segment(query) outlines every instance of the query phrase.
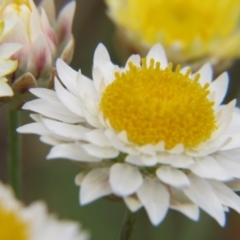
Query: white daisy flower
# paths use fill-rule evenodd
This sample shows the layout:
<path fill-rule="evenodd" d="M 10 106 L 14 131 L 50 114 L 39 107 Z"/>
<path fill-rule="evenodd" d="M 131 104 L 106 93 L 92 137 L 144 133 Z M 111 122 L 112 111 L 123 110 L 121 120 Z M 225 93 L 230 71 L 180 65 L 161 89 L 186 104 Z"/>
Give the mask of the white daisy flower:
<path fill-rule="evenodd" d="M 38 202 L 34 203 L 27 207 L 24 207 L 20 202 L 16 200 L 11 189 L 0 182 L 0 216 L 1 224 L 0 239 L 4 239 L 31 240 L 85 240 L 89 239 L 89 234 L 81 229 L 79 224 L 75 222 L 69 221 L 60 221 L 53 215 L 49 215 L 46 207 L 43 202 Z"/>
<path fill-rule="evenodd" d="M 112 63 L 105 47 L 100 43 L 95 52 L 93 68 L 93 81 L 82 74 L 73 70 L 59 58 L 57 62 L 57 69 L 60 80 L 55 79 L 55 91 L 38 88 L 30 91 L 40 99 L 27 102 L 22 108 L 38 113 L 31 116 L 36 121 L 19 128 L 17 132 L 39 134 L 42 141 L 53 146 L 47 159 L 62 158 L 78 161 L 84 170 L 76 177 L 76 182 L 80 186 L 80 204 L 84 205 L 104 196 L 113 194 L 123 199 L 130 210 L 134 212 L 144 206 L 153 225 L 157 225 L 163 220 L 169 208 L 178 210 L 193 220 L 199 220 L 199 207 L 215 218 L 222 227 L 225 223 L 225 212 L 230 207 L 240 212 L 240 198 L 232 191 L 240 189 L 240 115 L 235 106 L 235 100 L 226 105 L 221 105 L 228 87 L 228 76 L 225 72 L 212 82 L 212 67 L 207 63 L 195 74 L 191 74 L 191 69 L 178 66 L 173 71 L 172 64 L 168 63 L 163 49 L 159 43 L 153 46 L 145 58 L 141 60 L 140 55 L 132 55 L 128 60 L 124 68 L 120 68 Z"/>

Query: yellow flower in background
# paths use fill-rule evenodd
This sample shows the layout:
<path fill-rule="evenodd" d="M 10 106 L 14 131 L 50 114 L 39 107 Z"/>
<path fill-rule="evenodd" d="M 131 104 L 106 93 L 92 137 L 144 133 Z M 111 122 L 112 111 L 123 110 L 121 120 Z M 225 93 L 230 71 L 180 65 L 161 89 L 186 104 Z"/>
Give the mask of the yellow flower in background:
<path fill-rule="evenodd" d="M 212 63 L 217 64 L 221 61 L 240 56 L 240 30 L 239 26 L 240 20 L 240 0 L 184 0 L 151 0 L 147 1 L 143 0 L 105 0 L 109 8 L 108 12 L 113 21 L 117 24 L 134 46 L 138 49 L 147 50 L 158 41 L 164 46 L 170 61 L 181 63 L 191 62 L 197 60 L 203 60 L 207 59 L 212 61 Z"/>
<path fill-rule="evenodd" d="M 61 221 L 57 219 L 55 215 L 49 215 L 47 211 L 46 205 L 42 202 L 36 202 L 25 208 L 20 202 L 16 200 L 10 188 L 6 187 L 5 185 L 0 182 L 0 227 L 1 225 L 0 238 L 2 240 L 89 240 L 89 235 L 86 231 L 82 230 L 79 224 L 75 222 L 71 221 Z"/>
<path fill-rule="evenodd" d="M 32 0 L 2 0 L 0 3 L 0 19 L 6 22 L 2 35 L 0 39 L 0 43 L 10 42 L 19 43 L 23 45 L 22 49 L 13 56 L 13 59 L 18 59 L 19 65 L 14 75 L 13 83 L 17 82 L 18 87 L 15 88 L 19 91 L 25 91 L 30 87 L 32 87 L 37 84 L 46 86 L 46 84 L 50 78 L 55 62 L 56 57 L 60 57 L 70 63 L 73 53 L 74 45 L 74 41 L 71 30 L 73 17 L 75 9 L 75 1 L 72 1 L 65 6 L 60 12 L 57 18 L 56 17 L 54 2 L 53 0 L 44 0 L 38 8 Z M 25 76 L 26 72 L 29 75 Z M 39 80 L 37 83 L 35 79 Z"/>

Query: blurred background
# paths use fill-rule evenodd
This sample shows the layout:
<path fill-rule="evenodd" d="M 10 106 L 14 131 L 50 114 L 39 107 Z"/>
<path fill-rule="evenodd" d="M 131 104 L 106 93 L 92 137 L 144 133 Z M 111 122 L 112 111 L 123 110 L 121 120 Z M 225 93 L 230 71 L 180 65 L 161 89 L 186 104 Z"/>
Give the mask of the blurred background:
<path fill-rule="evenodd" d="M 114 202 L 107 199 L 98 200 L 86 206 L 80 206 L 78 198 L 79 193 L 79 189 L 74 183 L 74 179 L 76 175 L 80 170 L 75 164 L 67 160 L 44 160 L 50 148 L 50 147 L 40 142 L 38 136 L 30 135 L 23 135 L 22 153 L 23 159 L 23 197 L 24 203 L 28 204 L 34 201 L 41 200 L 47 202 L 50 212 L 54 212 L 62 219 L 69 219 L 80 221 L 83 227 L 91 231 L 91 240 L 112 240 L 117 239 L 121 226 L 125 210 L 125 205 L 121 202 Z M 217 222 L 201 211 L 199 222 L 193 222 L 178 212 L 170 210 L 166 218 L 160 226 L 156 227 L 152 226 L 143 209 L 137 212 L 137 221 L 134 230 L 132 240 L 229 240 L 240 240 L 240 215 L 231 210 L 227 215 L 227 222 L 224 228 L 220 227 Z M 114 40 L 115 27 L 106 14 L 106 7 L 103 0 L 76 0 L 77 4 L 76 14 L 74 19 L 73 32 L 76 42 L 74 57 L 71 66 L 78 71 L 79 67 L 85 75 L 91 77 L 91 71 L 94 51 L 98 43 L 101 42 L 106 46 L 110 53 L 112 61 L 117 64 L 121 64 L 116 52 L 122 51 L 118 47 Z M 0 167 L 0 180 L 7 183 L 7 117 L 6 106 L 0 107 L 0 154 L 1 158 Z M 240 98 L 240 62 L 236 61 L 234 65 L 228 70 L 231 80 L 226 101 L 235 98 Z M 24 111 L 22 115 L 22 125 L 30 121 L 29 112 Z M 66 2 L 66 0 L 55 0 L 58 11 Z"/>

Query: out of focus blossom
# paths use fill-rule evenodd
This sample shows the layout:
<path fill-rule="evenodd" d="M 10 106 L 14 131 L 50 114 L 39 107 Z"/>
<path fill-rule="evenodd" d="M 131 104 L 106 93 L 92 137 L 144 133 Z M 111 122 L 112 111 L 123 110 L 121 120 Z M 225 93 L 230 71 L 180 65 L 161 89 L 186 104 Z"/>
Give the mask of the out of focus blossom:
<path fill-rule="evenodd" d="M 160 41 L 167 53 L 169 60 L 178 63 L 188 63 L 200 65 L 204 62 L 211 61 L 215 66 L 222 67 L 226 66 L 232 59 L 240 57 L 240 20 L 240 0 L 151 0 L 147 1 L 143 0 L 106 0 L 109 15 L 119 28 L 118 35 L 120 42 L 124 43 L 124 47 L 132 51 L 146 52 L 151 46 Z"/>
<path fill-rule="evenodd" d="M 12 84 L 15 84 L 15 91 L 20 93 L 25 91 L 29 88 L 37 85 L 48 86 L 49 82 L 54 71 L 55 60 L 58 56 L 68 62 L 70 62 L 72 58 L 74 46 L 74 41 L 71 30 L 75 7 L 75 1 L 72 1 L 65 5 L 56 19 L 54 0 L 45 0 L 37 7 L 32 0 L 2 0 L 0 3 L 0 19 L 5 20 L 5 26 L 2 35 L 0 39 L 0 43 L 19 43 L 23 45 L 22 49 L 15 54 L 14 53 L 13 59 L 17 59 L 19 63 L 18 67 L 12 79 Z"/>
<path fill-rule="evenodd" d="M 9 58 L 14 54 L 15 54 L 21 49 L 22 45 L 17 43 L 5 43 L 0 45 L 0 97 L 2 101 L 4 98 L 13 96 L 13 91 L 11 87 L 10 87 L 8 83 L 9 81 L 6 77 L 6 75 L 13 73 L 16 69 L 18 64 L 16 60 L 10 60 Z M 4 23 L 2 20 L 0 23 L 0 39 L 4 28 Z"/>
<path fill-rule="evenodd" d="M 27 207 L 25 207 L 19 202 L 15 198 L 10 188 L 6 187 L 5 185 L 0 182 L 0 226 L 1 224 L 0 239 L 3 240 L 89 240 L 89 234 L 85 231 L 81 229 L 79 224 L 75 222 L 71 221 L 61 221 L 57 219 L 55 215 L 49 215 L 47 211 L 46 205 L 42 202 L 38 202 L 34 203 Z"/>

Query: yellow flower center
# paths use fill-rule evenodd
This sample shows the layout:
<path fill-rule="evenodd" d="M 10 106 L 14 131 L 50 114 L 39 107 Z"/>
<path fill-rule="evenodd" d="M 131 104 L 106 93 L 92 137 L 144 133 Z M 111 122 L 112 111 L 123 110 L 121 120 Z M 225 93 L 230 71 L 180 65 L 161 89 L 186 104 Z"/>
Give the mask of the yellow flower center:
<path fill-rule="evenodd" d="M 1 228 L 0 233 L 0 239 L 5 240 L 27 240 L 29 239 L 28 232 L 28 223 L 25 222 L 19 217 L 17 212 L 11 209 L 8 209 L 1 204 L 0 205 L 0 224 Z"/>
<path fill-rule="evenodd" d="M 238 27 L 240 12 L 240 0 L 184 0 L 153 0 L 149 1 L 143 0 L 126 0 L 117 2 L 116 0 L 106 0 L 110 7 L 110 13 L 117 23 L 125 29 L 134 34 L 136 38 L 151 45 L 159 41 L 166 46 L 171 45 L 176 42 L 180 42 L 185 47 L 190 47 L 193 42 L 197 39 L 201 40 L 203 44 L 216 39 L 228 37 Z"/>
<path fill-rule="evenodd" d="M 198 81 L 199 75 L 193 80 L 189 78 L 190 70 L 185 74 L 180 73 L 180 65 L 173 72 L 171 62 L 165 70 L 160 69 L 160 62 L 155 62 L 152 58 L 149 68 L 146 63 L 146 59 L 142 59 L 142 67 L 138 67 L 129 62 L 129 70 L 124 73 L 115 73 L 115 79 L 111 84 L 107 86 L 101 97 L 100 108 L 103 113 L 104 118 L 109 120 L 113 128 L 118 132 L 125 130 L 130 141 L 139 145 L 156 144 L 163 140 L 167 149 L 171 149 L 178 144 L 181 143 L 187 148 L 195 147 L 202 142 L 208 140 L 216 129 L 216 121 L 212 102 L 208 99 L 209 91 L 209 83 L 202 87 Z"/>

